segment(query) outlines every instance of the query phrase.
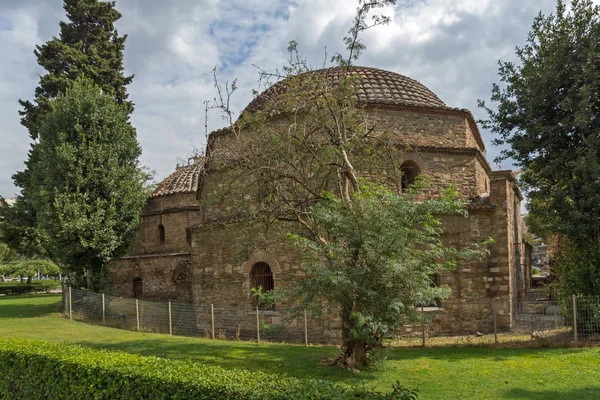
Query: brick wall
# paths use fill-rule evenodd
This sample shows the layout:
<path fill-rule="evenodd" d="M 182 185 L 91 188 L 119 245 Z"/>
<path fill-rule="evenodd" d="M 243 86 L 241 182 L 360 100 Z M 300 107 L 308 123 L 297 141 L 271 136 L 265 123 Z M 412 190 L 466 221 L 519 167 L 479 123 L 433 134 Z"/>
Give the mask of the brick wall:
<path fill-rule="evenodd" d="M 112 294 L 117 296 L 134 297 L 133 284 L 135 278 L 142 278 L 143 295 L 138 297 L 145 299 L 159 301 L 193 302 L 191 281 L 192 275 L 190 253 L 182 254 L 147 255 L 126 257 L 109 261 L 108 267 L 112 285 Z"/>

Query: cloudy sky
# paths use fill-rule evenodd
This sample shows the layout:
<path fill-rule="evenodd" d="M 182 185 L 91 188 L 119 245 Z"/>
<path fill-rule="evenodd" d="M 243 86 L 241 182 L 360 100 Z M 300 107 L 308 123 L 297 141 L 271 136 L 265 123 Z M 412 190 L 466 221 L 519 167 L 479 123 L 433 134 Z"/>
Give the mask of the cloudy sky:
<path fill-rule="evenodd" d="M 116 6 L 123 16 L 117 25 L 119 33 L 128 35 L 125 53 L 125 66 L 128 74 L 136 74 L 128 93 L 137 106 L 132 118 L 143 149 L 142 163 L 155 171 L 157 181 L 172 172 L 178 160 L 186 159 L 194 149 L 204 147 L 204 101 L 213 99 L 212 68 L 217 66 L 223 81 L 237 79 L 239 88 L 233 98 L 233 108 L 238 113 L 250 100 L 258 78 L 256 65 L 271 71 L 285 63 L 287 42 L 296 40 L 302 53 L 316 67 L 322 65 L 326 47 L 328 55 L 343 51 L 342 39 L 350 27 L 357 3 L 352 0 L 116 0 Z M 555 8 L 556 0 L 398 0 L 397 5 L 385 11 L 392 19 L 392 24 L 367 31 L 363 40 L 368 48 L 357 64 L 386 69 L 417 79 L 433 91 L 449 106 L 471 109 L 477 118 L 485 116 L 476 106 L 476 99 L 488 99 L 492 82 L 497 82 L 497 60 L 514 60 L 514 47 L 523 44 L 534 17 L 540 11 L 550 14 Z M 10 175 L 22 168 L 29 146 L 29 134 L 19 123 L 17 99 L 31 99 L 42 70 L 37 66 L 33 51 L 35 45 L 44 43 L 59 32 L 58 22 L 65 19 L 62 0 L 0 0 L 0 196 L 11 197 L 17 192 Z M 491 144 L 491 136 L 483 131 L 490 163 L 498 152 Z M 210 129 L 220 128 L 225 122 L 215 113 L 210 118 Z"/>

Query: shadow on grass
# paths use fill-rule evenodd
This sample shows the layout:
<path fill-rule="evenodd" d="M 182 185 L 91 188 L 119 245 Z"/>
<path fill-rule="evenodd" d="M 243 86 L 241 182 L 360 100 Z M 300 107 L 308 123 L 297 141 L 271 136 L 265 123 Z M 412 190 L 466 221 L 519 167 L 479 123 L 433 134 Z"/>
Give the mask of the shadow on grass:
<path fill-rule="evenodd" d="M 0 318 L 33 318 L 40 317 L 60 311 L 61 301 L 60 296 L 54 295 L 22 295 L 18 296 L 4 296 L 0 298 Z"/>
<path fill-rule="evenodd" d="M 147 336 L 134 340 L 126 340 L 113 343 L 86 341 L 78 341 L 79 345 L 110 350 L 118 350 L 141 355 L 151 355 L 170 359 L 191 361 L 203 364 L 216 365 L 229 369 L 243 369 L 273 373 L 283 373 L 300 378 L 324 379 L 353 384 L 369 384 L 378 381 L 382 372 L 376 365 L 357 374 L 346 369 L 322 365 L 321 361 L 327 358 L 331 359 L 337 355 L 337 347 L 306 347 L 298 345 L 258 344 L 248 342 L 218 341 L 188 338 L 184 339 L 166 336 L 157 337 Z M 431 359 L 449 362 L 471 359 L 475 361 L 487 360 L 502 361 L 515 357 L 540 358 L 547 358 L 549 351 L 557 356 L 585 351 L 578 348 L 554 349 L 533 349 L 439 348 L 437 349 L 390 349 L 384 352 L 388 361 L 408 361 L 422 359 Z M 385 363 L 384 370 L 391 364 Z"/>
<path fill-rule="evenodd" d="M 545 358 L 548 354 L 557 355 L 573 354 L 582 352 L 587 350 L 584 348 L 517 348 L 512 349 L 508 348 L 462 347 L 453 348 L 445 347 L 443 348 L 427 348 L 393 349 L 388 352 L 388 360 L 405 360 L 425 358 L 430 359 L 448 361 L 458 361 L 468 359 L 481 359 L 497 361 L 505 361 L 514 357 Z"/>
<path fill-rule="evenodd" d="M 568 390 L 563 390 L 559 391 L 555 390 L 532 390 L 517 388 L 505 391 L 503 398 L 509 399 L 544 400 L 561 400 L 565 399 L 588 400 L 596 400 L 600 398 L 600 383 L 598 387 L 591 387 L 579 388 Z"/>
<path fill-rule="evenodd" d="M 183 360 L 212 365 L 216 365 L 229 369 L 245 369 L 253 371 L 263 371 L 269 373 L 282 373 L 301 378 L 330 379 L 341 381 L 352 378 L 355 383 L 357 375 L 348 370 L 321 365 L 321 361 L 326 358 L 332 358 L 337 354 L 338 350 L 332 347 L 309 347 L 289 345 L 267 345 L 244 342 L 232 342 L 189 339 L 184 342 L 164 338 L 144 338 L 140 340 L 128 341 L 122 341 L 118 343 L 100 343 L 80 340 L 77 344 L 89 347 L 111 350 L 118 350 L 141 355 L 150 355 L 177 360 Z"/>

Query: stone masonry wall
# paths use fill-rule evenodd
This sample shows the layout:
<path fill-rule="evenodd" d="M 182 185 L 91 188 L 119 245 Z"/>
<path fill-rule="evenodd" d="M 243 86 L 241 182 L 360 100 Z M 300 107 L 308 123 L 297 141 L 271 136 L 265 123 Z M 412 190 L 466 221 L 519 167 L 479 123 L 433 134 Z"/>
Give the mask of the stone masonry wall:
<path fill-rule="evenodd" d="M 201 221 L 200 206 L 193 193 L 162 196 L 149 199 L 142 213 L 142 219 L 131 255 L 154 254 L 163 254 L 181 252 L 189 252 L 191 247 L 187 240 L 186 229 Z M 161 242 L 159 234 L 159 226 L 162 222 L 165 232 L 165 241 Z"/>
<path fill-rule="evenodd" d="M 133 282 L 135 278 L 142 278 L 143 295 L 139 298 L 155 301 L 193 302 L 191 281 L 192 275 L 190 253 L 183 254 L 134 256 L 127 257 L 110 261 L 108 265 L 109 276 L 112 281 L 113 295 L 128 297 L 134 297 L 133 288 Z"/>
<path fill-rule="evenodd" d="M 227 336 L 232 337 L 239 331 L 244 335 L 252 335 L 256 330 L 256 310 L 251 297 L 251 270 L 253 265 L 259 262 L 266 262 L 272 270 L 275 288 L 279 288 L 295 283 L 302 274 L 299 257 L 285 237 L 285 233 L 292 230 L 292 224 L 283 224 L 271 229 L 266 234 L 261 226 L 255 226 L 245 223 L 234 223 L 223 225 L 201 226 L 194 229 L 192 257 L 194 264 L 193 290 L 195 303 L 202 306 L 212 304 L 216 309 L 223 310 L 215 323 Z M 261 318 L 265 324 L 285 324 L 284 338 L 300 340 L 304 337 L 304 324 L 298 321 L 284 322 L 286 304 L 278 304 L 274 310 L 261 310 Z M 309 318 L 308 327 L 313 341 L 328 341 L 337 336 L 337 332 L 324 330 Z M 206 329 L 208 321 L 203 315 L 198 315 L 198 329 Z M 331 320 L 335 323 L 338 317 L 336 313 L 332 313 Z"/>
<path fill-rule="evenodd" d="M 374 108 L 368 110 L 369 116 L 375 125 L 378 131 L 390 130 L 398 134 L 401 142 L 408 146 L 423 146 L 444 147 L 465 148 L 469 147 L 470 141 L 466 118 L 462 115 L 443 114 L 433 111 L 404 109 L 400 110 L 385 108 Z"/>

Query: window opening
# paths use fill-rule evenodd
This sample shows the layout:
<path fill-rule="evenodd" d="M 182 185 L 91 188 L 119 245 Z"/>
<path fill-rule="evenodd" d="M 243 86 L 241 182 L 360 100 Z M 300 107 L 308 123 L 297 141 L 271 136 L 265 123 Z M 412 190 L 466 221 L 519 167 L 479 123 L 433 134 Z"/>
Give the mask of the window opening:
<path fill-rule="evenodd" d="M 274 284 L 273 275 L 270 267 L 267 263 L 259 262 L 252 267 L 251 274 L 251 284 L 253 289 L 262 288 L 262 293 L 268 293 L 274 289 Z M 274 308 L 274 304 L 259 304 L 258 298 L 255 296 L 253 296 L 253 304 L 259 306 L 259 308 Z"/>
<path fill-rule="evenodd" d="M 186 240 L 189 246 L 190 245 L 192 244 L 192 235 L 191 230 L 190 228 L 186 228 Z"/>
<path fill-rule="evenodd" d="M 165 229 L 163 224 L 162 223 L 158 225 L 159 239 L 162 244 L 163 243 L 165 242 Z"/>
<path fill-rule="evenodd" d="M 143 295 L 143 285 L 142 278 L 138 277 L 137 277 L 133 279 L 133 296 L 136 298 L 141 298 Z"/>
<path fill-rule="evenodd" d="M 401 172 L 401 186 L 403 192 L 411 185 L 415 183 L 416 178 L 421 172 L 419 165 L 413 161 L 406 161 L 400 166 Z"/>

